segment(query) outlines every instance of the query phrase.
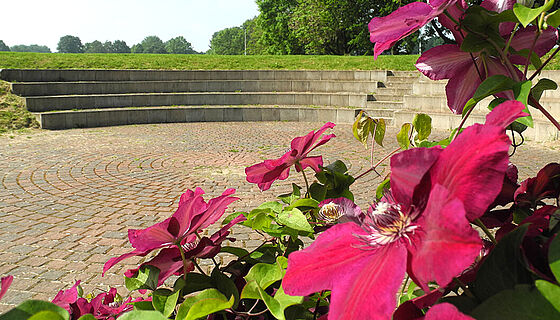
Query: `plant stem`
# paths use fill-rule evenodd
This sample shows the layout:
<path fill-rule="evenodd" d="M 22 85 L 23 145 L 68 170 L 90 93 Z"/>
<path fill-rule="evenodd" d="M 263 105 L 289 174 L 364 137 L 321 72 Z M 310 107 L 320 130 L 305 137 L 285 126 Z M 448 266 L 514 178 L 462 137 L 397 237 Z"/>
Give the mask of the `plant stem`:
<path fill-rule="evenodd" d="M 320 305 L 321 298 L 324 293 L 324 289 L 323 291 L 321 291 L 318 298 L 316 303 L 314 312 L 313 316 L 313 320 L 316 320 L 317 318 L 318 313 L 318 309 Z"/>
<path fill-rule="evenodd" d="M 498 244 L 494 236 L 491 232 L 478 217 L 475 221 L 474 219 L 474 224 L 481 228 L 484 232 L 487 235 L 494 245 Z"/>
<path fill-rule="evenodd" d="M 410 277 L 408 274 L 403 284 L 400 292 L 397 299 L 397 302 L 400 303 L 401 298 L 404 294 L 404 292 L 407 287 L 408 283 L 410 279 Z"/>
<path fill-rule="evenodd" d="M 301 164 L 297 163 L 296 164 L 296 168 L 298 168 L 298 166 L 302 174 L 306 185 L 306 190 L 305 197 L 307 198 L 309 195 L 309 184 L 305 173 L 303 169 L 302 168 Z"/>
<path fill-rule="evenodd" d="M 382 159 L 380 160 L 373 166 L 369 169 L 364 172 L 354 179 L 356 180 L 375 170 L 379 165 L 391 156 L 397 152 L 401 150 L 401 148 L 399 147 L 387 155 Z"/>
<path fill-rule="evenodd" d="M 200 274 L 206 275 L 206 274 L 196 262 L 195 259 L 191 259 L 191 260 L 196 268 L 197 268 L 198 271 L 202 273 Z"/>
<path fill-rule="evenodd" d="M 460 131 L 466 122 L 466 121 L 476 106 L 474 106 L 467 112 L 461 121 L 457 129 L 455 134 L 451 140 L 451 142 L 459 135 Z"/>
<path fill-rule="evenodd" d="M 544 107 L 531 95 L 529 98 L 531 102 L 537 109 L 543 113 L 548 120 L 559 130 L 560 130 L 560 124 Z"/>
<path fill-rule="evenodd" d="M 534 49 L 535 46 L 537 41 L 541 34 L 540 30 L 537 28 L 535 33 L 536 33 L 535 37 L 534 38 L 528 55 L 524 70 L 524 77 L 522 78 L 526 79 L 527 75 L 528 69 Z"/>

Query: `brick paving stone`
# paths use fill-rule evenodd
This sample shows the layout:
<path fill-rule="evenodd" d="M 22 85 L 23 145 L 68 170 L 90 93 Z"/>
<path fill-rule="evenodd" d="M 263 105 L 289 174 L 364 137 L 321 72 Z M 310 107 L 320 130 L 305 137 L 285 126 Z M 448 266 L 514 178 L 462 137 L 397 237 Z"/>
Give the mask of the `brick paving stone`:
<path fill-rule="evenodd" d="M 123 126 L 59 131 L 34 131 L 16 134 L 11 138 L 0 136 L 0 154 L 3 164 L 0 168 L 0 260 L 0 275 L 12 274 L 15 278 L 12 287 L 0 303 L 0 313 L 28 298 L 52 299 L 59 290 L 68 288 L 77 280 L 82 280 L 86 293 L 116 285 L 120 293 L 125 294 L 122 273 L 150 257 L 124 260 L 101 278 L 101 267 L 107 259 L 131 251 L 127 238 L 127 228 L 144 228 L 164 219 L 176 210 L 180 195 L 189 188 L 202 187 L 207 193 L 206 198 L 218 196 L 228 187 L 235 187 L 241 200 L 231 205 L 227 213 L 249 210 L 290 190 L 292 181 L 304 186 L 302 177 L 294 174 L 288 180 L 276 182 L 270 190 L 261 193 L 257 187 L 245 181 L 244 168 L 266 159 L 277 158 L 284 153 L 293 137 L 300 136 L 320 127 L 321 123 L 258 122 L 254 123 L 196 123 Z M 355 175 L 366 170 L 370 166 L 369 152 L 353 138 L 350 125 L 339 125 L 333 130 L 337 137 L 318 149 L 315 154 L 322 153 L 326 163 L 341 159 L 349 165 L 351 173 Z M 527 141 L 511 159 L 519 168 L 520 180 L 532 176 L 546 163 L 560 161 L 560 142 L 541 142 Z M 365 206 L 373 198 L 376 186 L 381 180 L 374 175 L 369 175 L 357 182 L 355 188 L 358 205 Z M 260 244 L 261 236 L 236 226 L 232 234 L 237 240 L 233 245 L 250 248 Z M 379 159 L 397 147 L 394 128 L 388 128 L 385 148 L 377 148 L 373 157 Z M 433 131 L 434 138 L 445 138 L 449 132 Z M 380 167 L 381 175 L 389 172 L 386 164 Z M 220 262 L 232 259 L 226 255 L 219 255 Z M 207 263 L 202 268 L 211 268 Z"/>

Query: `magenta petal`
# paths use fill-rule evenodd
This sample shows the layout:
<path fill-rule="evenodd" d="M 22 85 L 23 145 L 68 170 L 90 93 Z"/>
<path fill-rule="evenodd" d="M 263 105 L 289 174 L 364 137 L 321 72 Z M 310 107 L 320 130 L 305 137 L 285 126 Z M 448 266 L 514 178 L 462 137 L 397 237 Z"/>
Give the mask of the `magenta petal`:
<path fill-rule="evenodd" d="M 296 166 L 296 171 L 300 172 L 308 167 L 310 167 L 316 172 L 318 172 L 322 170 L 318 167 L 323 165 L 323 161 L 322 156 L 316 156 L 312 157 L 307 157 L 300 160 L 299 163 L 301 167 L 301 170 L 298 170 L 298 166 Z"/>
<path fill-rule="evenodd" d="M 183 265 L 179 249 L 175 247 L 171 248 L 162 249 L 154 258 L 147 262 L 139 266 L 138 269 L 132 271 L 137 271 L 141 266 L 148 265 L 156 267 L 160 270 L 158 281 L 158 286 L 163 284 L 167 278 L 174 274 L 178 273 L 182 273 Z M 190 260 L 188 260 L 188 272 L 194 270 L 194 266 Z"/>
<path fill-rule="evenodd" d="M 224 191 L 221 196 L 214 198 L 209 200 L 207 205 L 204 211 L 200 213 L 193 217 L 193 221 L 190 225 L 188 232 L 193 233 L 196 231 L 201 230 L 205 228 L 214 223 L 222 217 L 226 210 L 228 205 L 240 199 L 236 197 L 231 197 L 231 195 L 235 193 L 235 189 L 229 188 Z"/>
<path fill-rule="evenodd" d="M 413 240 L 410 250 L 412 256 L 411 267 L 414 278 L 421 282 L 419 284 L 426 292 L 428 283 L 435 280 L 441 286 L 445 286 L 452 281 L 453 277 L 457 276 L 474 262 L 482 248 L 482 242 L 477 232 L 473 230 L 465 216 L 465 210 L 463 204 L 457 199 L 450 198 L 451 194 L 442 185 L 435 185 L 432 189 L 428 203 L 422 215 L 417 222 L 421 229 L 421 234 Z"/>
<path fill-rule="evenodd" d="M 513 100 L 509 100 L 502 103 L 499 108 L 496 108 L 486 116 L 486 120 L 485 124 L 488 125 L 497 126 L 502 128 L 506 128 L 508 126 L 518 118 L 528 115 L 522 111 L 526 108 L 521 102 Z"/>
<path fill-rule="evenodd" d="M 363 248 L 364 243 L 355 236 L 365 232 L 354 223 L 346 223 L 334 226 L 319 236 L 311 246 L 306 249 L 290 254 L 288 264 L 288 268 L 282 284 L 286 293 L 293 295 L 305 295 L 323 290 L 332 290 L 329 314 L 329 319 L 389 319 L 396 305 L 395 295 L 402 283 L 404 277 L 406 261 L 406 250 L 403 245 L 393 244 L 376 249 Z"/>
<path fill-rule="evenodd" d="M 516 0 L 484 0 L 481 5 L 483 7 L 487 9 L 487 10 L 494 11 L 500 13 L 507 10 L 513 9 L 514 4 L 518 1 Z"/>
<path fill-rule="evenodd" d="M 376 43 L 392 44 L 397 41 L 407 36 L 421 27 L 435 16 L 432 16 L 433 8 L 428 4 L 420 2 L 413 2 L 398 9 L 389 15 L 384 17 L 377 17 L 372 19 L 368 25 L 370 36 L 370 41 Z M 375 47 L 375 56 L 379 55 L 382 51 L 391 46 Z"/>
<path fill-rule="evenodd" d="M 221 244 L 225 239 L 230 232 L 229 229 L 235 225 L 236 224 L 247 220 L 245 216 L 243 214 L 239 214 L 238 216 L 225 225 L 219 230 L 213 234 L 210 238 L 211 241 L 216 244 Z"/>
<path fill-rule="evenodd" d="M 415 188 L 420 182 L 422 178 L 431 167 L 435 163 L 442 151 L 438 146 L 434 148 L 416 148 L 404 151 L 392 156 L 390 161 L 391 169 L 391 193 L 396 201 L 405 207 L 409 207 L 412 202 L 413 193 Z"/>
<path fill-rule="evenodd" d="M 56 295 L 52 301 L 52 303 L 67 310 L 69 313 L 73 313 L 71 309 L 70 304 L 75 303 L 78 298 L 78 293 L 77 288 L 80 284 L 81 281 L 78 280 L 70 289 L 66 290 L 60 290 L 57 295 Z"/>
<path fill-rule="evenodd" d="M 533 50 L 539 57 L 541 57 L 552 49 L 558 40 L 558 33 L 556 29 L 552 27 L 549 27 L 542 32 L 537 41 Z M 536 27 L 531 26 L 517 32 L 512 40 L 511 45 L 515 50 L 519 51 L 523 49 L 530 49 L 531 45 L 532 45 L 535 34 Z M 528 58 L 518 55 L 514 55 L 509 58 L 512 63 L 517 64 L 525 64 Z"/>
<path fill-rule="evenodd" d="M 1 285 L 0 292 L 0 300 L 5 295 L 8 289 L 11 285 L 13 280 L 13 276 L 9 275 L 10 276 L 2 277 L 0 281 Z"/>
<path fill-rule="evenodd" d="M 426 314 L 425 320 L 475 320 L 475 319 L 462 313 L 453 305 L 449 303 L 441 303 L 430 308 Z"/>
<path fill-rule="evenodd" d="M 489 124 L 483 125 L 474 125 L 466 129 L 443 151 L 431 171 L 432 183 L 437 183 L 448 189 L 451 194 L 451 198 L 457 198 L 467 205 L 467 217 L 471 222 L 482 215 L 500 192 L 505 173 L 508 167 L 509 159 L 508 153 L 510 144 L 510 140 L 505 133 L 505 127 L 491 124 L 509 124 L 498 119 L 495 115 L 501 115 L 503 119 L 513 120 L 517 116 L 521 115 L 521 105 L 504 103 L 495 108 L 488 116 Z"/>
<path fill-rule="evenodd" d="M 256 183 L 262 192 L 263 191 L 268 190 L 271 186 L 274 181 L 279 180 L 283 180 L 287 178 L 289 174 L 290 167 L 285 165 L 271 170 L 263 163 L 259 163 L 245 169 L 246 177 L 247 181 L 252 183 Z"/>
<path fill-rule="evenodd" d="M 314 145 L 322 134 L 328 129 L 331 129 L 335 127 L 335 124 L 331 122 L 326 122 L 321 128 L 316 131 L 312 131 L 305 136 L 299 137 L 294 138 L 291 143 L 291 149 L 297 151 L 299 156 L 303 157 L 312 150 L 318 146 L 327 142 L 335 136 L 333 134 L 322 137 L 321 141 L 314 146 Z"/>
<path fill-rule="evenodd" d="M 416 68 L 427 77 L 433 80 L 449 79 L 457 75 L 459 71 L 460 71 L 473 63 L 471 56 L 469 53 L 461 51 L 459 45 L 449 44 L 444 44 L 432 48 L 423 53 L 416 62 Z"/>
<path fill-rule="evenodd" d="M 442 14 L 438 15 L 438 22 L 451 31 L 456 41 L 460 45 L 463 40 L 463 34 L 457 29 L 456 24 L 446 15 L 448 14 L 456 20 L 454 21 L 460 21 L 464 17 L 462 17 L 465 11 L 468 7 L 464 0 L 462 0 L 456 4 L 448 7 L 446 14 Z"/>
<path fill-rule="evenodd" d="M 103 269 L 102 276 L 111 268 L 119 262 L 127 258 L 134 256 L 143 256 L 147 255 L 150 251 L 142 251 L 134 250 L 134 251 L 127 253 L 124 254 L 118 257 L 115 257 L 108 260 L 104 265 Z"/>
<path fill-rule="evenodd" d="M 482 81 L 481 80 L 476 67 L 472 63 L 460 71 L 459 70 L 454 77 L 450 78 L 446 87 L 446 92 L 449 109 L 456 114 L 461 114 L 465 105 L 469 99 L 473 97 L 474 93 Z M 483 70 L 479 62 L 477 61 L 480 70 Z"/>

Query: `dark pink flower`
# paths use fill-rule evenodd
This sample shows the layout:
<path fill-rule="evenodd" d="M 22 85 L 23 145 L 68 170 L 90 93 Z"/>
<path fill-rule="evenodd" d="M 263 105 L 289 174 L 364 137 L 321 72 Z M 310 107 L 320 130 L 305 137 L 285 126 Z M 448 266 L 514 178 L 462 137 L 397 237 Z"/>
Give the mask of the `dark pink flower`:
<path fill-rule="evenodd" d="M 449 108 L 456 114 L 461 114 L 466 103 L 472 96 L 482 81 L 491 76 L 497 75 L 514 76 L 502 63 L 499 58 L 488 54 L 470 53 L 461 51 L 460 46 L 463 41 L 463 34 L 455 30 L 455 26 L 447 16 L 441 14 L 438 18 L 444 26 L 452 30 L 458 44 L 448 44 L 437 46 L 423 53 L 417 61 L 416 66 L 419 71 L 432 80 L 449 79 L 446 89 L 447 100 Z M 554 46 L 558 38 L 556 29 L 551 27 L 543 31 L 537 41 L 533 50 L 537 55 L 542 56 Z M 529 27 L 516 32 L 510 44 L 512 48 L 518 51 L 530 49 L 535 33 L 535 27 Z M 499 12 L 513 8 L 514 1 L 485 0 L 481 5 L 487 9 Z M 450 7 L 448 13 L 458 21 L 466 8 L 466 4 L 461 1 L 461 5 Z M 513 29 L 513 24 L 503 24 L 502 36 L 508 41 Z M 509 60 L 515 64 L 524 64 L 527 59 L 518 55 L 510 55 Z M 515 69 L 516 77 L 523 80 L 523 73 Z M 510 92 L 504 92 L 503 96 L 509 99 L 514 99 Z"/>
<path fill-rule="evenodd" d="M 309 157 L 308 154 L 317 147 L 323 145 L 336 135 L 332 134 L 326 135 L 319 140 L 320 136 L 329 128 L 333 128 L 335 124 L 328 122 L 315 132 L 313 130 L 305 136 L 294 138 L 291 143 L 291 149 L 288 151 L 279 159 L 267 160 L 261 163 L 245 168 L 246 178 L 249 183 L 256 183 L 262 191 L 269 189 L 273 182 L 277 180 L 285 180 L 289 175 L 290 166 L 295 165 L 297 173 L 309 167 L 318 172 L 320 171 L 319 166 L 323 164 L 322 157 L 318 156 Z"/>
<path fill-rule="evenodd" d="M 482 240 L 471 227 L 468 221 L 480 217 L 498 194 L 507 168 L 510 141 L 505 132 L 505 127 L 516 118 L 525 115 L 522 111 L 525 107 L 518 101 L 508 101 L 495 108 L 488 116 L 485 125 L 476 124 L 468 128 L 446 148 L 420 148 L 404 151 L 391 158 L 391 197 L 387 201 L 378 202 L 361 223 L 350 222 L 336 225 L 324 232 L 307 249 L 290 254 L 287 272 L 283 281 L 283 288 L 289 295 L 306 295 L 323 290 L 331 290 L 331 299 L 329 319 L 390 319 L 396 305 L 395 296 L 402 283 L 405 272 L 427 292 L 429 282 L 435 281 L 441 286 L 445 286 L 455 277 L 472 264 L 479 255 L 482 247 Z"/>
<path fill-rule="evenodd" d="M 424 319 L 427 320 L 475 320 L 475 319 L 462 313 L 453 305 L 449 303 L 442 303 L 434 306 L 428 310 Z"/>
<path fill-rule="evenodd" d="M 550 163 L 538 172 L 536 177 L 527 179 L 521 183 L 521 185 L 515 192 L 514 198 L 517 205 L 525 207 L 530 207 L 535 208 L 539 201 L 548 198 L 557 199 L 560 195 L 560 164 L 556 163 Z"/>
<path fill-rule="evenodd" d="M 128 229 L 129 240 L 131 244 L 136 250 L 111 259 L 104 264 L 103 273 L 104 273 L 117 263 L 132 256 L 144 256 L 156 249 L 173 247 L 179 245 L 186 245 L 197 242 L 197 233 L 217 221 L 224 213 L 228 205 L 237 200 L 239 198 L 229 196 L 235 193 L 235 189 L 228 189 L 223 192 L 221 196 L 211 199 L 207 204 L 201 196 L 205 193 L 201 188 L 197 188 L 194 192 L 189 190 L 181 196 L 178 209 L 171 217 L 163 221 L 145 229 L 138 230 L 132 229 Z"/>
<path fill-rule="evenodd" d="M 222 242 L 227 239 L 231 227 L 238 223 L 246 220 L 245 216 L 241 214 L 224 226 L 210 237 L 202 237 L 198 243 L 190 243 L 183 245 L 185 256 L 187 260 L 187 272 L 194 270 L 194 265 L 190 259 L 199 258 L 211 258 L 215 256 L 220 252 Z M 184 273 L 183 263 L 180 251 L 177 247 L 163 249 L 151 260 L 142 264 L 135 269 L 131 269 L 126 272 L 125 276 L 130 277 L 134 276 L 143 265 L 150 265 L 156 267 L 160 270 L 158 281 L 158 285 L 162 285 L 171 275 L 180 275 Z"/>
<path fill-rule="evenodd" d="M 384 51 L 392 47 L 395 43 L 416 31 L 439 15 L 448 7 L 457 2 L 457 0 L 433 0 L 428 3 L 418 2 L 411 3 L 399 8 L 387 16 L 383 17 L 376 17 L 372 19 L 368 25 L 370 36 L 370 41 L 375 43 L 374 54 L 375 59 Z"/>
<path fill-rule="evenodd" d="M 5 295 L 8 289 L 11 285 L 13 280 L 13 276 L 9 275 L 10 276 L 2 277 L 0 280 L 1 285 L 0 292 L 0 300 Z"/>
<path fill-rule="evenodd" d="M 320 202 L 318 206 L 320 209 L 318 213 L 318 217 L 322 220 L 330 223 L 337 222 L 347 222 L 351 220 L 359 220 L 363 217 L 360 207 L 356 205 L 353 201 L 343 197 L 332 199 L 327 199 Z"/>
<path fill-rule="evenodd" d="M 74 303 L 78 300 L 78 292 L 77 287 L 81 284 L 79 279 L 70 289 L 66 290 L 60 290 L 51 302 L 66 310 L 72 315 L 72 309 L 70 305 Z"/>

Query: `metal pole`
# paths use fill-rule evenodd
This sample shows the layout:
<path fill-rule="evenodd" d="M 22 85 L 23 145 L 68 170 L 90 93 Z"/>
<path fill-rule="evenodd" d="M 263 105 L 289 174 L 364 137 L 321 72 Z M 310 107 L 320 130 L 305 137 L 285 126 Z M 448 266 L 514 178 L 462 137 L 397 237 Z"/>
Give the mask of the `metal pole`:
<path fill-rule="evenodd" d="M 244 41 L 244 55 L 247 55 L 247 35 L 246 28 L 244 28 L 244 36 L 245 34 Z"/>

